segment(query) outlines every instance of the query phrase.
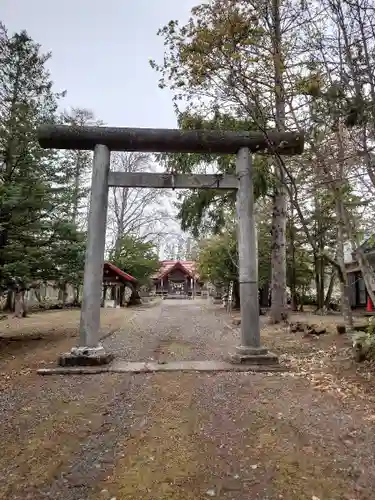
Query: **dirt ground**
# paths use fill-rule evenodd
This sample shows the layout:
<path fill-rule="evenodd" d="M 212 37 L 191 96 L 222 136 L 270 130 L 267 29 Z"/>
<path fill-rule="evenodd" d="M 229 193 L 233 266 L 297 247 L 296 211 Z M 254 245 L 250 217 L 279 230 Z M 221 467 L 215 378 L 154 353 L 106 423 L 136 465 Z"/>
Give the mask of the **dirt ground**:
<path fill-rule="evenodd" d="M 15 318 L 10 316 L 5 320 L 0 320 L 0 388 L 10 380 L 15 377 L 28 375 L 31 371 L 48 364 L 56 362 L 58 354 L 68 351 L 76 344 L 79 333 L 79 326 L 80 310 L 75 310 L 49 311 L 33 314 L 26 318 Z M 124 323 L 133 313 L 132 309 L 109 309 L 101 309 L 101 333 L 103 337 L 123 327 Z"/>
<path fill-rule="evenodd" d="M 26 337 L 24 341 L 6 341 L 0 355 L 1 380 L 0 391 L 1 444 L 0 465 L 0 499 L 123 500 L 201 500 L 211 498 L 245 500 L 369 500 L 375 498 L 375 432 L 375 372 L 370 364 L 358 366 L 351 360 L 349 341 L 335 333 L 336 317 L 298 316 L 300 321 L 324 322 L 330 332 L 317 339 L 303 338 L 302 334 L 292 334 L 282 327 L 262 326 L 263 344 L 280 355 L 281 363 L 289 370 L 282 373 L 218 373 L 214 374 L 164 373 L 141 375 L 114 375 L 40 377 L 35 372 L 35 368 L 54 362 L 60 352 L 74 345 L 78 322 L 78 311 L 43 313 L 21 321 L 16 330 Z M 193 301 L 166 301 L 155 307 L 142 310 L 103 310 L 103 332 L 117 331 L 104 342 L 121 357 L 132 360 L 222 359 L 238 341 L 238 332 L 226 326 L 232 322 L 221 309 L 199 300 Z M 14 335 L 14 331 L 0 323 L 0 334 Z M 43 339 L 29 340 L 35 335 L 41 335 Z"/>

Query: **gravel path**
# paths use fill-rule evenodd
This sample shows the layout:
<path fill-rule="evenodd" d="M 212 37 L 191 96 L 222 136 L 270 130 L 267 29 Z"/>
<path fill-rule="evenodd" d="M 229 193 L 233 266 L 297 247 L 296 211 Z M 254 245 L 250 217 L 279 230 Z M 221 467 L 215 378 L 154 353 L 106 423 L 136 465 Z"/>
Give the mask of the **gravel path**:
<path fill-rule="evenodd" d="M 372 500 L 375 489 L 374 437 L 375 401 L 358 393 L 342 397 L 318 389 L 303 373 L 272 374 L 220 373 L 215 374 L 165 373 L 141 375 L 113 374 L 89 376 L 39 377 L 33 372 L 18 380 L 17 386 L 0 392 L 1 427 L 0 482 L 0 497 L 9 500 L 27 499 L 86 500 L 102 499 L 131 500 L 192 500 L 212 498 L 244 500 L 332 500 Z M 172 300 L 147 309 L 139 309 L 131 316 L 124 317 L 123 329 L 105 340 L 106 346 L 128 360 L 221 359 L 236 342 L 235 334 L 224 327 L 225 315 L 207 302 Z M 278 338 L 280 347 L 286 338 L 284 333 L 272 331 L 272 339 Z"/>
<path fill-rule="evenodd" d="M 110 337 L 105 343 L 106 347 L 110 350 L 117 353 L 117 357 L 133 361 L 143 361 L 151 358 L 158 360 L 169 359 L 190 360 L 223 359 L 236 341 L 236 336 L 224 327 L 224 317 L 221 310 L 206 300 L 182 300 L 175 299 L 163 301 L 159 306 L 143 310 L 141 314 L 137 314 L 128 322 L 129 333 L 118 332 Z"/>
<path fill-rule="evenodd" d="M 114 445 L 119 437 L 124 438 L 133 420 L 132 407 L 145 381 L 142 377 L 108 375 L 55 377 L 39 377 L 21 362 L 16 384 L 8 384 L 0 393 L 0 408 L 2 449 L 7 451 L 0 455 L 0 499 L 37 499 L 47 498 L 75 500 L 86 499 L 92 482 L 102 478 L 110 463 L 115 462 Z M 221 316 L 215 314 L 216 309 L 203 301 L 185 301 L 173 300 L 154 306 L 136 309 L 132 315 L 124 313 L 124 325 L 121 330 L 104 340 L 105 346 L 119 357 L 131 360 L 162 359 L 166 356 L 170 359 L 207 359 L 224 351 L 222 340 L 216 347 L 210 332 L 219 340 L 223 335 L 223 324 Z M 13 370 L 14 358 L 0 364 L 5 373 L 8 364 Z M 35 369 L 35 354 L 31 359 L 22 352 Z M 205 347 L 205 337 L 210 341 Z M 54 360 L 60 353 L 56 350 Z"/>

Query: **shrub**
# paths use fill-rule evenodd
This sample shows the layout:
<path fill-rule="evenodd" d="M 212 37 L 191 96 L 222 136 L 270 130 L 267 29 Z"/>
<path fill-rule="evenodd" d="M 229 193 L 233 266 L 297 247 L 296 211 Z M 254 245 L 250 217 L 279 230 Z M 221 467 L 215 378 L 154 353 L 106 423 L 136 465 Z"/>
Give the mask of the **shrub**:
<path fill-rule="evenodd" d="M 361 362 L 367 360 L 375 359 L 375 318 L 371 317 L 368 323 L 367 331 L 361 331 L 353 335 L 353 347 L 354 357 L 357 362 Z"/>

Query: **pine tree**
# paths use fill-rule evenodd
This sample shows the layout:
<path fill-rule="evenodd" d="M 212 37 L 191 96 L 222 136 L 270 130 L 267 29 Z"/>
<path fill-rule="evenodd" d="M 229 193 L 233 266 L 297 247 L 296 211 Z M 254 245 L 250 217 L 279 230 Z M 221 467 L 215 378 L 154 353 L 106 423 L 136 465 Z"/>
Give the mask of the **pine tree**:
<path fill-rule="evenodd" d="M 83 246 L 82 237 L 77 237 L 75 228 L 70 225 L 64 208 L 63 201 L 66 194 L 66 185 L 62 182 L 60 158 L 55 152 L 40 149 L 36 137 L 36 129 L 41 123 L 55 122 L 57 105 L 63 94 L 58 94 L 53 91 L 51 78 L 45 65 L 51 54 L 42 54 L 39 45 L 32 40 L 25 31 L 9 36 L 4 26 L 0 25 L 0 148 L 2 160 L 0 190 L 0 285 L 3 290 L 14 289 L 19 299 L 24 290 L 42 281 L 58 279 L 64 271 L 64 267 L 57 257 L 57 248 L 65 248 L 65 256 L 69 254 L 68 245 L 74 243 Z M 80 250 L 78 261 L 82 263 Z"/>
<path fill-rule="evenodd" d="M 60 181 L 64 186 L 66 209 L 73 225 L 82 228 L 86 228 L 89 187 L 89 179 L 92 163 L 92 152 L 76 150 L 72 151 L 68 150 L 61 153 L 61 174 Z M 65 125 L 76 127 L 94 125 L 98 126 L 102 123 L 95 119 L 95 115 L 91 110 L 80 108 L 73 108 L 64 112 L 61 117 L 61 122 Z"/>

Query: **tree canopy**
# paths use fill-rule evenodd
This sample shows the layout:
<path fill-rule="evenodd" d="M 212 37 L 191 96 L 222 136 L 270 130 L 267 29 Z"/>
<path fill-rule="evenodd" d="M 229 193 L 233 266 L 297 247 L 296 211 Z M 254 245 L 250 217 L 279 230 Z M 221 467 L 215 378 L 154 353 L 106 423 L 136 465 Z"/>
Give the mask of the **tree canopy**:
<path fill-rule="evenodd" d="M 3 290 L 15 283 L 22 287 L 29 287 L 32 283 L 50 279 L 63 280 L 76 280 L 82 269 L 84 237 L 67 214 L 66 208 L 69 203 L 67 191 L 66 179 L 62 173 L 60 158 L 53 152 L 40 149 L 36 139 L 36 129 L 39 124 L 57 121 L 57 105 L 63 94 L 53 92 L 51 79 L 45 65 L 51 55 L 41 53 L 40 46 L 33 41 L 25 31 L 9 36 L 4 26 L 0 25 L 0 124 L 0 149 L 3 153 L 2 160 L 0 191 L 0 286 Z"/>
<path fill-rule="evenodd" d="M 214 0 L 194 6 L 187 22 L 169 21 L 158 32 L 166 45 L 162 61 L 150 62 L 159 74 L 159 87 L 172 90 L 178 125 L 181 129 L 260 130 L 266 135 L 268 129 L 304 132 L 306 147 L 301 157 L 282 157 L 270 148 L 270 156 L 254 155 L 253 161 L 258 239 L 260 284 L 270 282 L 272 293 L 272 319 L 279 321 L 285 309 L 287 285 L 295 296 L 308 286 L 311 276 L 315 284 L 318 308 L 322 309 L 330 294 L 332 279 L 338 283 L 346 319 L 350 322 L 349 296 L 351 292 L 345 260 L 348 253 L 354 252 L 369 294 L 375 302 L 374 271 L 360 243 L 373 232 L 375 177 L 373 146 L 375 135 L 375 56 L 373 30 L 375 15 L 371 3 L 354 0 L 320 0 L 316 2 L 239 0 Z M 99 123 L 92 111 L 78 108 L 60 112 L 65 93 L 56 91 L 47 67 L 51 54 L 44 54 L 39 45 L 24 31 L 11 35 L 2 24 L 0 30 L 0 148 L 1 152 L 0 213 L 0 286 L 3 291 L 13 287 L 24 288 L 50 280 L 63 289 L 67 284 L 80 285 L 82 278 L 91 156 L 90 152 L 57 152 L 40 149 L 35 136 L 37 127 L 44 123 L 66 123 L 74 126 Z M 229 279 L 237 274 L 234 217 L 236 194 L 213 191 L 191 191 L 177 196 L 178 218 L 182 228 L 201 241 L 202 273 L 216 279 Z M 152 190 L 141 192 L 117 188 L 110 191 L 108 252 L 111 256 L 130 253 L 130 241 L 141 244 L 147 261 L 154 261 L 153 245 L 160 247 L 170 223 L 168 200 Z M 172 172 L 235 173 L 234 155 L 162 154 L 156 158 L 159 165 Z M 117 168 L 127 171 L 153 168 L 151 155 L 112 155 Z M 143 265 L 133 274 L 145 277 L 154 266 Z M 179 243 L 169 254 L 183 255 Z M 129 258 L 119 262 L 122 268 L 131 266 Z M 134 260 L 140 263 L 143 257 L 138 254 Z M 220 258 L 213 254 L 215 246 Z"/>
<path fill-rule="evenodd" d="M 148 242 L 143 240 L 137 236 L 127 235 L 122 237 L 117 247 L 113 249 L 110 255 L 110 259 L 115 265 L 133 276 L 143 285 L 147 285 L 150 281 L 150 276 L 159 269 L 159 259 L 154 247 L 153 243 Z"/>

